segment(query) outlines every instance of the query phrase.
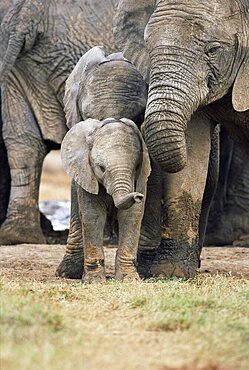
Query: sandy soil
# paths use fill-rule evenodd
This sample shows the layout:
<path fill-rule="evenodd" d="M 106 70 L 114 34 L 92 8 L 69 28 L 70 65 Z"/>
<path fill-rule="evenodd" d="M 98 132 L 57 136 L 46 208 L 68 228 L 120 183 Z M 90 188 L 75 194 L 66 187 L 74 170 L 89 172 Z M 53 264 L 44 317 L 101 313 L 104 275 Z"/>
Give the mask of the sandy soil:
<path fill-rule="evenodd" d="M 67 279 L 62 279 L 55 276 L 55 271 L 63 256 L 65 248 L 65 245 L 31 245 L 24 244 L 13 246 L 1 246 L 0 267 L 0 275 L 5 277 L 12 281 L 18 280 L 29 281 L 35 280 L 41 282 L 58 282 L 65 281 Z M 249 279 L 249 248 L 219 247 L 209 247 L 203 249 L 201 273 L 207 273 L 214 274 L 218 273 L 227 274 L 231 274 L 239 278 L 242 277 Z M 114 270 L 114 260 L 116 248 L 110 247 L 105 247 L 106 267 L 107 276 L 113 276 Z M 66 281 L 72 282 L 71 279 Z"/>

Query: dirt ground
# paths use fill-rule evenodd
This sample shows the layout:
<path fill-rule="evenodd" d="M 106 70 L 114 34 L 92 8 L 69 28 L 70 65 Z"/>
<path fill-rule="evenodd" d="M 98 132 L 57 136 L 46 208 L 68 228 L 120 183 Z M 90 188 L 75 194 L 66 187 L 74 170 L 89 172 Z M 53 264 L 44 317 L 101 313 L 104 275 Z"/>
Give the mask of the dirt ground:
<path fill-rule="evenodd" d="M 19 280 L 28 281 L 49 282 L 59 282 L 67 280 L 55 277 L 55 271 L 63 256 L 65 248 L 65 245 L 31 245 L 23 244 L 12 246 L 1 246 L 0 267 L 0 275 L 5 277 L 12 281 Z M 228 274 L 249 279 L 249 248 L 219 247 L 207 247 L 203 249 L 201 273 L 218 274 L 216 273 Z M 110 247 L 105 247 L 106 267 L 106 272 L 108 276 L 112 277 L 114 272 L 114 261 L 116 248 Z M 72 280 L 67 281 L 72 283 Z"/>
<path fill-rule="evenodd" d="M 12 280 L 19 280 L 30 281 L 34 280 L 42 282 L 59 282 L 63 279 L 55 277 L 55 271 L 64 254 L 65 245 L 27 245 L 26 244 L 13 246 L 1 246 L 0 267 L 0 274 Z M 231 274 L 240 277 L 249 278 L 249 248 L 226 246 L 228 247 L 207 247 L 203 249 L 202 256 L 202 260 L 201 273 L 207 273 L 214 274 L 218 273 Z M 70 200 L 70 179 L 65 173 L 62 168 L 59 151 L 53 151 L 48 155 L 44 161 L 40 194 L 40 200 Z M 116 249 L 112 247 L 105 248 L 106 262 L 106 271 L 108 276 L 113 276 L 114 270 L 114 261 Z"/>
<path fill-rule="evenodd" d="M 61 282 L 60 278 L 55 277 L 55 271 L 64 254 L 65 245 L 17 245 L 15 246 L 1 246 L 0 266 L 1 274 L 11 279 L 35 280 L 45 282 Z M 240 247 L 213 247 L 203 248 L 201 273 L 209 273 L 214 274 L 218 273 L 231 274 L 239 277 L 242 276 L 249 278 L 249 248 L 244 248 L 242 242 Z M 40 192 L 40 200 L 70 200 L 70 179 L 63 170 L 61 163 L 59 151 L 52 151 L 46 158 L 44 162 Z M 112 248 L 105 248 L 107 275 L 112 276 L 114 272 L 114 261 L 116 249 Z"/>

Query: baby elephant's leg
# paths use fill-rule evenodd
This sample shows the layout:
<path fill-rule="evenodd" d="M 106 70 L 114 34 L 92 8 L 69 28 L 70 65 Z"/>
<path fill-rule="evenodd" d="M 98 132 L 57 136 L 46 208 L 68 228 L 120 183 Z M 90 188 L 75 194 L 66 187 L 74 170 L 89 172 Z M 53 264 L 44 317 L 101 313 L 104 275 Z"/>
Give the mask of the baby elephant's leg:
<path fill-rule="evenodd" d="M 119 237 L 119 245 L 116 256 L 115 271 L 115 275 L 116 279 L 129 281 L 132 280 L 138 280 L 139 278 L 136 267 L 137 263 L 137 256 L 138 244 L 140 232 L 142 216 L 143 216 L 144 203 L 142 202 L 138 204 L 135 204 L 127 210 L 118 210 Z"/>
<path fill-rule="evenodd" d="M 87 283 L 102 282 L 106 280 L 105 273 L 104 261 L 103 238 L 104 227 L 106 219 L 106 207 L 101 196 L 91 194 L 79 187 L 78 190 L 78 194 L 79 208 L 81 216 L 84 254 L 84 263 L 83 282 Z"/>

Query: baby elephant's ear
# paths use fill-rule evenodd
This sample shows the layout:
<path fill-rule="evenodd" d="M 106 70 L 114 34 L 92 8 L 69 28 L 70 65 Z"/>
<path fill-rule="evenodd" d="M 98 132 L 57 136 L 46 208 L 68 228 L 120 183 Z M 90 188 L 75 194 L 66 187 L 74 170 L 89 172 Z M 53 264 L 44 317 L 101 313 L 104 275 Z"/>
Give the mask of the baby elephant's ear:
<path fill-rule="evenodd" d="M 100 128 L 102 124 L 99 120 L 89 119 L 88 120 L 80 122 L 72 127 L 65 136 L 62 143 L 61 149 L 61 153 L 62 163 L 65 170 L 67 174 L 73 178 L 83 189 L 90 193 L 94 194 L 98 194 L 99 187 L 98 186 L 98 182 L 92 170 L 89 160 L 89 156 L 90 152 L 89 143 L 91 140 L 90 136 L 96 128 Z"/>
<path fill-rule="evenodd" d="M 246 51 L 245 52 L 246 54 L 244 60 L 241 65 L 238 71 L 234 84 L 232 94 L 232 103 L 235 110 L 239 112 L 243 112 L 249 109 L 249 48 L 249 43 L 248 36 L 244 36 L 238 35 L 239 43 Z"/>

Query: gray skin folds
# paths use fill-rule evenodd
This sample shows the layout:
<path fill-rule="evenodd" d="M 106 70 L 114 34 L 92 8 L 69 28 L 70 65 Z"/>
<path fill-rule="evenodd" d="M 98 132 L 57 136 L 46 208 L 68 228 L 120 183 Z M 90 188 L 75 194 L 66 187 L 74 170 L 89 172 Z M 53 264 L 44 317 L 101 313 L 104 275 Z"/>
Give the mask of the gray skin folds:
<path fill-rule="evenodd" d="M 163 240 L 154 259 L 155 249 L 139 245 L 140 263 L 143 267 L 143 257 L 147 262 L 150 251 L 154 261 L 148 274 L 187 276 L 193 275 L 199 264 L 199 257 L 204 237 L 209 210 L 217 184 L 219 155 L 219 142 L 217 125 L 223 125 L 231 137 L 242 145 L 248 154 L 249 142 L 249 69 L 248 38 L 249 32 L 248 1 L 242 0 L 203 1 L 191 0 L 183 1 L 121 0 L 117 8 L 114 31 L 117 42 L 122 46 L 125 56 L 135 63 L 140 72 L 149 79 L 148 102 L 145 115 L 144 136 L 150 154 L 165 172 L 163 179 L 164 217 Z M 241 180 L 245 185 L 236 189 L 248 188 L 247 169 Z M 224 186 L 234 188 L 235 179 L 231 179 Z M 240 152 L 241 160 L 248 162 L 245 155 Z M 221 173 L 226 165 L 221 162 Z M 231 160 L 231 165 L 237 161 Z"/>
<path fill-rule="evenodd" d="M 100 2 L 93 0 L 21 0 L 11 1 L 0 2 L 0 75 L 2 110 L 1 118 L 2 122 L 0 138 L 5 142 L 0 142 L 0 150 L 6 150 L 8 162 L 1 157 L 0 186 L 4 190 L 0 192 L 0 203 L 2 208 L 0 212 L 0 222 L 3 222 L 0 229 L 0 244 L 31 243 L 45 243 L 46 241 L 40 226 L 40 216 L 38 201 L 41 169 L 44 158 L 51 149 L 58 149 L 67 130 L 65 115 L 63 109 L 63 99 L 66 79 L 72 71 L 80 56 L 96 44 L 103 45 L 110 53 L 116 49 L 112 32 L 112 21 L 116 0 L 104 0 Z M 9 171 L 11 181 L 6 181 Z"/>
<path fill-rule="evenodd" d="M 95 47 L 82 56 L 67 81 L 64 100 L 67 123 L 70 128 L 62 143 L 62 161 L 67 172 L 73 179 L 72 186 L 72 203 L 70 227 L 66 253 L 57 270 L 59 276 L 74 278 L 83 278 L 83 282 L 96 282 L 105 280 L 104 256 L 103 251 L 103 233 L 106 219 L 111 217 L 116 219 L 118 223 L 119 244 L 116 259 L 116 279 L 125 280 L 137 279 L 136 262 L 141 223 L 143 215 L 147 181 L 150 171 L 150 163 L 148 153 L 138 126 L 142 122 L 147 98 L 147 86 L 142 77 L 133 65 L 125 59 L 121 53 L 117 53 L 106 56 L 102 48 Z"/>

